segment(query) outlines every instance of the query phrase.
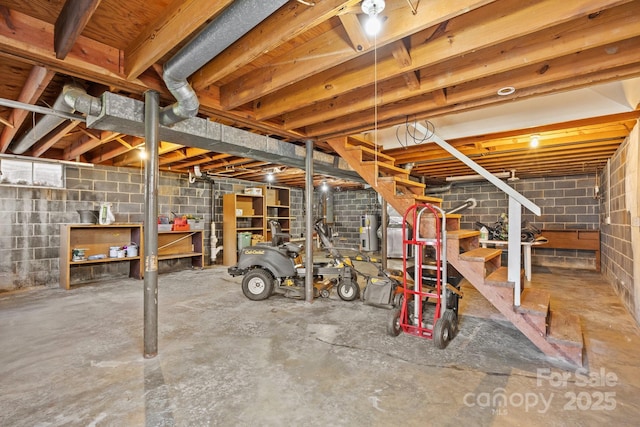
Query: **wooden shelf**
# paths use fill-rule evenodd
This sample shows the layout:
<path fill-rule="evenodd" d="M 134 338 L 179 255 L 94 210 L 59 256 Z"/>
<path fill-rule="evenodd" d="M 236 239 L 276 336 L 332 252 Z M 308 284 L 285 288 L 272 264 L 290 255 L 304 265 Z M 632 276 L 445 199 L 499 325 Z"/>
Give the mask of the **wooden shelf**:
<path fill-rule="evenodd" d="M 141 224 L 118 224 L 104 225 L 82 224 L 74 224 L 70 225 L 61 225 L 60 240 L 60 288 L 70 289 L 70 277 L 73 269 L 88 266 L 117 262 L 129 262 L 129 276 L 138 279 L 143 279 L 144 272 L 143 228 Z M 189 231 L 170 231 L 158 233 L 158 261 L 185 258 L 191 258 L 192 268 L 204 268 L 204 235 L 203 230 L 191 230 Z M 132 257 L 116 258 L 108 257 L 110 247 L 127 245 L 129 243 L 135 243 L 138 247 L 138 256 Z M 106 258 L 72 261 L 72 252 L 73 248 L 83 248 L 87 257 L 92 255 L 105 254 Z"/>
<path fill-rule="evenodd" d="M 69 264 L 73 265 L 96 264 L 100 263 L 109 262 L 129 261 L 137 259 L 141 259 L 140 255 L 135 257 L 131 257 L 115 258 L 109 257 L 98 259 L 89 259 L 81 261 L 70 261 Z"/>
<path fill-rule="evenodd" d="M 193 268 L 204 268 L 204 254 L 203 250 L 204 246 L 203 234 L 203 230 L 192 230 L 188 231 L 170 231 L 158 233 L 158 261 L 185 258 L 191 258 Z"/>
<path fill-rule="evenodd" d="M 271 234 L 269 220 L 275 220 L 279 222 L 283 232 L 290 232 L 291 223 L 290 216 L 290 190 L 284 187 L 262 186 L 262 195 L 236 194 L 227 194 L 223 196 L 223 265 L 233 265 L 237 262 L 238 246 L 238 232 L 245 232 L 262 236 L 265 241 L 271 241 Z"/>
<path fill-rule="evenodd" d="M 86 265 L 95 265 L 116 262 L 129 262 L 129 276 L 140 280 L 143 276 L 143 263 L 141 262 L 143 250 L 142 245 L 142 224 L 115 224 L 105 225 L 83 224 L 62 224 L 60 228 L 60 287 L 64 289 L 70 289 L 70 277 L 73 269 Z M 108 257 L 110 247 L 127 245 L 134 242 L 138 247 L 139 255 L 134 257 L 116 258 Z M 72 252 L 74 248 L 85 248 L 85 256 L 104 254 L 106 258 L 78 261 L 72 261 Z"/>

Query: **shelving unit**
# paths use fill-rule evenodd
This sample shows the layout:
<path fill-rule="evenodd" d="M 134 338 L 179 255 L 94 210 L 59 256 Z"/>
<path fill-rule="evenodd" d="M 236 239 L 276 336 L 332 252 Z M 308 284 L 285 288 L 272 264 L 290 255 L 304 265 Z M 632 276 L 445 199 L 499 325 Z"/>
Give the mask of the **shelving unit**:
<path fill-rule="evenodd" d="M 265 241 L 271 241 L 271 234 L 269 220 L 276 220 L 280 223 L 282 232 L 290 233 L 291 228 L 290 205 L 290 189 L 283 187 L 261 186 L 262 195 L 240 194 L 227 194 L 223 196 L 223 265 L 233 265 L 237 262 L 238 246 L 238 233 L 245 232 L 262 236 Z"/>
<path fill-rule="evenodd" d="M 285 233 L 291 233 L 290 200 L 290 191 L 288 188 L 268 186 L 263 187 L 263 193 L 267 196 L 265 197 L 266 219 L 266 229 L 264 235 L 266 241 L 271 241 L 271 230 L 269 224 L 269 220 L 275 220 L 279 222 L 281 227 L 281 231 Z"/>
<path fill-rule="evenodd" d="M 203 231 L 199 230 L 194 230 L 190 231 L 171 231 L 158 233 L 158 261 L 183 258 L 191 258 L 193 268 L 204 268 L 204 246 Z"/>
<path fill-rule="evenodd" d="M 60 287 L 64 289 L 70 289 L 70 278 L 72 270 L 77 267 L 117 262 L 129 262 L 129 276 L 140 280 L 143 276 L 143 264 L 141 260 L 143 256 L 142 237 L 142 224 L 120 224 L 104 225 L 82 224 L 62 224 L 60 230 Z M 137 257 L 113 258 L 108 257 L 110 247 L 125 245 L 129 243 L 135 243 L 139 248 Z M 85 257 L 104 254 L 105 258 L 94 260 L 73 261 L 72 251 L 75 247 L 85 249 Z"/>
<path fill-rule="evenodd" d="M 237 261 L 238 241 L 238 233 L 243 232 L 248 232 L 254 235 L 258 234 L 264 236 L 266 224 L 265 215 L 265 201 L 263 195 L 238 194 L 225 194 L 223 197 L 223 265 L 234 265 Z"/>

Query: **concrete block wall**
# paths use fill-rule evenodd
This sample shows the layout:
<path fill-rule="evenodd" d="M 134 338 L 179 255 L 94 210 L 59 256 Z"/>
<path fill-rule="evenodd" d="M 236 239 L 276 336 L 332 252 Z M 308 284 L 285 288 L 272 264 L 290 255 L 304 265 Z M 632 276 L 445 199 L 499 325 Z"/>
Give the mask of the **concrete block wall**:
<path fill-rule="evenodd" d="M 144 172 L 140 169 L 109 167 L 87 167 L 65 166 L 66 189 L 46 189 L 5 186 L 0 187 L 0 292 L 35 286 L 58 286 L 59 271 L 60 224 L 80 223 L 79 209 L 98 210 L 101 202 L 111 202 L 116 222 L 125 223 L 144 222 Z M 158 197 L 159 213 L 195 214 L 203 217 L 207 225 L 211 219 L 211 184 L 201 181 L 189 184 L 187 176 L 162 172 L 160 176 Z M 94 279 L 122 277 L 128 276 L 128 263 L 112 263 L 74 271 L 72 283 Z M 161 262 L 160 272 L 179 267 L 190 260 L 181 260 L 174 262 Z M 208 238 L 209 230 L 205 228 L 205 247 L 208 254 Z"/>
<path fill-rule="evenodd" d="M 333 231 L 338 234 L 337 238 L 341 245 L 357 248 L 360 244 L 360 236 L 359 232 L 362 215 L 371 213 L 380 215 L 381 207 L 378 201 L 378 196 L 377 192 L 369 188 L 369 189 L 341 191 L 334 193 L 334 226 Z"/>
<path fill-rule="evenodd" d="M 640 131 L 637 124 L 629 138 L 621 145 L 616 153 L 610 160 L 609 167 L 604 169 L 600 175 L 600 185 L 601 193 L 600 204 L 602 223 L 601 243 L 602 253 L 602 273 L 612 285 L 626 307 L 640 324 L 640 243 L 640 209 L 638 185 L 640 181 L 640 162 L 639 155 Z"/>
<path fill-rule="evenodd" d="M 595 196 L 596 175 L 587 174 L 563 177 L 524 179 L 508 182 L 511 186 L 541 208 L 541 217 L 524 210 L 522 214 L 522 221 L 526 220 L 539 229 L 583 229 L 594 230 L 600 228 L 599 201 Z M 437 196 L 443 198 L 443 206 L 445 210 L 451 209 L 469 198 L 476 198 L 477 207 L 463 211 L 461 227 L 465 229 L 477 229 L 475 223 L 478 221 L 493 226 L 501 213 L 508 213 L 508 197 L 494 186 L 486 182 L 476 182 L 472 183 L 458 183 L 452 186 L 450 190 Z M 532 264 L 537 265 L 589 269 L 595 269 L 595 256 L 593 251 L 546 249 L 542 246 L 533 249 Z"/>

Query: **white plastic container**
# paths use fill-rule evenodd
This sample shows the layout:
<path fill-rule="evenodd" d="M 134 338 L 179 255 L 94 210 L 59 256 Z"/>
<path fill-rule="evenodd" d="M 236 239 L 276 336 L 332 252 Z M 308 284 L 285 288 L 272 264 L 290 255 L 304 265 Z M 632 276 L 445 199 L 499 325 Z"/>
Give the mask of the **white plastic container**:
<path fill-rule="evenodd" d="M 126 256 L 129 257 L 134 257 L 138 256 L 138 248 L 136 244 L 134 243 L 129 243 L 126 247 Z"/>
<path fill-rule="evenodd" d="M 480 240 L 487 240 L 489 239 L 489 235 L 488 230 L 487 228 L 483 226 L 480 230 Z"/>
<path fill-rule="evenodd" d="M 112 258 L 117 258 L 118 254 L 118 252 L 120 249 L 120 247 L 118 246 L 111 246 L 109 249 L 109 257 Z"/>

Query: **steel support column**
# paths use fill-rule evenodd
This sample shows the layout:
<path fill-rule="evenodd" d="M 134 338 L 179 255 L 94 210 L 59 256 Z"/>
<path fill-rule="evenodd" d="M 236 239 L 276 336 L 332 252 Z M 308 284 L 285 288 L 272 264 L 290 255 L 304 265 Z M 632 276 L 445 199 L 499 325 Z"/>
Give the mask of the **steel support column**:
<path fill-rule="evenodd" d="M 305 301 L 310 303 L 313 302 L 314 293 L 313 290 L 313 230 L 313 195 L 314 191 L 313 182 L 313 140 L 306 140 L 306 168 L 306 184 L 305 188 L 306 196 L 306 216 L 305 253 Z"/>
<path fill-rule="evenodd" d="M 159 114 L 159 94 L 152 90 L 145 92 L 145 149 L 146 153 L 145 166 L 145 186 L 144 247 L 143 245 L 145 267 L 144 276 L 144 358 L 154 358 L 158 352 L 158 231 L 157 220 L 158 202 L 157 198 L 158 190 L 159 164 L 158 154 Z"/>

